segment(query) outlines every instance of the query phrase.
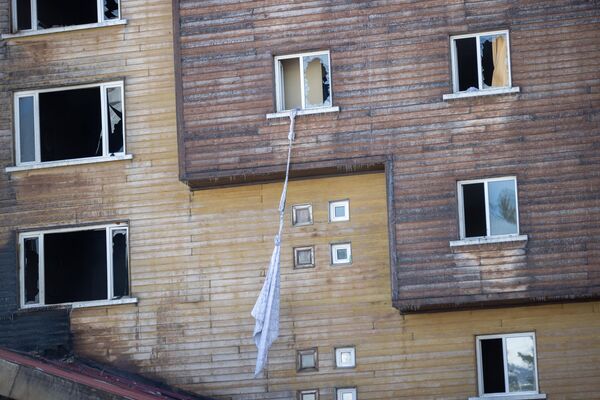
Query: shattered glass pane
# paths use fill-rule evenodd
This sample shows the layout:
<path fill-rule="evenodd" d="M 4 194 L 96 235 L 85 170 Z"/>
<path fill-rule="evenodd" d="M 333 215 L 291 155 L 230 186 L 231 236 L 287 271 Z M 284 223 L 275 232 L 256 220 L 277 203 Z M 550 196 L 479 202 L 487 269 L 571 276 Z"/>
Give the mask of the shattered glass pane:
<path fill-rule="evenodd" d="M 28 162 L 35 161 L 35 141 L 34 118 L 34 99 L 32 95 L 28 97 L 19 97 L 19 133 L 20 155 L 20 162 Z"/>
<path fill-rule="evenodd" d="M 39 249 L 38 238 L 28 238 L 24 240 L 24 284 L 25 304 L 35 304 L 39 303 Z"/>
<path fill-rule="evenodd" d="M 106 90 L 108 121 L 108 130 L 109 152 L 112 156 L 115 153 L 122 153 L 124 141 L 123 138 L 123 113 L 121 90 L 121 87 L 111 87 Z"/>
<path fill-rule="evenodd" d="M 304 82 L 305 98 L 305 108 L 326 107 L 331 107 L 330 82 L 330 69 L 327 54 L 303 57 Z"/>
<path fill-rule="evenodd" d="M 507 362 L 507 366 L 509 386 L 509 392 L 535 391 L 536 387 L 534 366 L 535 359 L 533 337 L 510 337 L 506 339 Z"/>
<path fill-rule="evenodd" d="M 127 245 L 127 229 L 112 230 L 112 246 L 113 282 L 113 296 L 116 298 L 130 295 L 129 294 L 129 286 L 128 282 L 129 278 L 128 268 Z"/>
<path fill-rule="evenodd" d="M 107 20 L 114 19 L 118 19 L 119 17 L 119 5 L 117 0 L 104 0 L 104 19 Z"/>
<path fill-rule="evenodd" d="M 515 181 L 511 178 L 510 180 L 494 181 L 489 182 L 488 187 L 489 208 L 490 222 L 490 231 L 491 235 L 517 234 L 517 219 L 515 185 Z"/>

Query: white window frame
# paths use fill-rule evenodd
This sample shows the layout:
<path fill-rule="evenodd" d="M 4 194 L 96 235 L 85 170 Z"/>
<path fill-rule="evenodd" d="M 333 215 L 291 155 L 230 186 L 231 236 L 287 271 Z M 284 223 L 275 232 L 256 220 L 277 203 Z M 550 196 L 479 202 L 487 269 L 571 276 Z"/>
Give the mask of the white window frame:
<path fill-rule="evenodd" d="M 125 297 L 119 298 L 114 297 L 112 236 L 114 231 L 126 230 L 126 251 L 129 267 L 129 228 L 127 224 L 121 223 L 93 225 L 43 230 L 20 233 L 18 238 L 19 248 L 19 268 L 20 290 L 20 308 L 24 309 L 33 308 L 64 306 L 68 305 L 74 308 L 109 305 L 110 304 L 124 304 L 137 302 L 137 300 L 130 295 Z M 44 245 L 44 235 L 49 234 L 74 232 L 79 231 L 100 230 L 105 229 L 106 239 L 107 275 L 107 298 L 99 300 L 53 304 L 45 305 L 45 284 Z M 25 304 L 25 267 L 24 240 L 34 238 L 38 240 L 38 280 L 39 302 L 34 304 Z M 129 275 L 128 279 L 129 293 L 131 293 L 131 280 Z"/>
<path fill-rule="evenodd" d="M 499 334 L 487 335 L 481 335 L 476 337 L 477 369 L 478 393 L 480 399 L 531 399 L 546 399 L 545 395 L 539 393 L 539 382 L 537 362 L 537 345 L 535 332 L 526 332 L 522 333 Z M 533 339 L 534 361 L 535 391 L 512 392 L 494 393 L 487 394 L 483 393 L 484 388 L 483 383 L 482 357 L 481 350 L 481 341 L 489 339 L 502 339 L 503 356 L 504 378 L 505 391 L 509 386 L 508 381 L 507 356 L 506 339 L 516 337 L 530 337 Z"/>
<path fill-rule="evenodd" d="M 343 400 L 343 395 L 346 394 L 352 394 L 353 398 L 353 400 L 357 400 L 357 390 L 354 386 L 353 388 L 336 388 L 336 400 Z"/>
<path fill-rule="evenodd" d="M 332 109 L 333 108 L 333 84 L 331 62 L 330 54 L 329 50 L 292 54 L 288 55 L 276 56 L 274 59 L 276 102 L 276 109 L 278 113 L 289 112 L 289 109 L 284 108 L 285 96 L 285 90 L 283 76 L 282 65 L 280 61 L 288 59 L 298 58 L 300 65 L 300 79 L 301 101 L 301 111 L 315 110 Z M 304 81 L 304 77 L 303 58 L 317 56 L 321 56 L 326 55 L 328 60 L 329 72 L 329 83 L 331 106 L 324 106 L 307 108 L 306 105 Z"/>
<path fill-rule="evenodd" d="M 59 31 L 70 30 L 71 27 L 95 27 L 104 25 L 116 21 L 122 21 L 121 12 L 121 0 L 117 0 L 119 14 L 117 18 L 109 19 L 105 19 L 104 14 L 104 0 L 95 0 L 97 5 L 97 22 L 84 24 L 72 25 L 63 27 L 43 29 L 44 28 L 38 28 L 37 23 L 37 0 L 30 0 L 31 16 L 31 29 L 18 29 L 17 6 L 17 0 L 11 0 L 12 22 L 13 33 L 27 33 L 53 31 Z"/>
<path fill-rule="evenodd" d="M 336 368 L 356 368 L 356 350 L 354 346 L 345 346 L 343 347 L 335 348 L 335 354 Z M 351 362 L 349 364 L 345 364 L 342 360 L 342 353 L 350 353 L 352 358 Z"/>
<path fill-rule="evenodd" d="M 61 165 L 67 165 L 79 163 L 86 163 L 116 159 L 131 158 L 126 156 L 126 120 L 124 86 L 124 81 L 114 81 L 110 82 L 45 89 L 16 92 L 14 95 L 14 133 L 16 167 L 14 170 L 22 169 L 18 167 L 29 167 Z M 39 109 L 39 94 L 44 93 L 65 91 L 89 88 L 94 88 L 99 86 L 100 90 L 102 142 L 102 156 L 41 162 L 41 157 Z M 108 138 L 108 123 L 107 118 L 108 112 L 106 91 L 110 88 L 121 88 L 121 94 L 123 137 L 123 151 L 112 156 L 108 151 L 109 147 Z M 20 118 L 19 99 L 29 97 L 33 97 L 34 118 L 34 129 L 35 161 L 21 162 Z"/>
<path fill-rule="evenodd" d="M 520 228 L 517 183 L 517 176 L 503 176 L 505 177 L 490 178 L 461 181 L 457 182 L 458 207 L 460 235 L 460 239 L 464 241 L 476 241 L 480 239 L 495 239 L 498 241 L 504 241 L 501 239 L 511 239 L 520 238 Z M 514 180 L 516 221 L 517 228 L 517 232 L 513 234 L 497 235 L 492 235 L 491 232 L 489 209 L 488 186 L 489 182 L 510 180 Z M 466 237 L 465 226 L 464 197 L 462 187 L 463 185 L 474 184 L 478 183 L 484 183 L 484 195 L 486 218 L 486 236 L 474 237 Z"/>
<path fill-rule="evenodd" d="M 458 98 L 507 93 L 515 93 L 520 91 L 520 87 L 512 87 L 512 79 L 510 35 L 509 30 L 500 30 L 450 36 L 452 84 L 453 93 L 444 95 L 443 100 Z M 480 40 L 481 36 L 499 35 L 501 34 L 506 35 L 507 50 L 508 78 L 508 85 L 504 87 L 487 88 L 483 88 L 483 79 L 481 61 L 481 51 Z M 467 38 L 475 38 L 476 42 L 478 83 L 478 91 L 474 92 L 459 91 L 458 69 L 458 65 L 456 45 L 456 40 L 465 39 Z"/>
<path fill-rule="evenodd" d="M 314 246 L 306 246 L 302 247 L 296 247 L 293 249 L 294 257 L 294 269 L 300 269 L 311 268 L 315 267 L 315 257 Z M 311 263 L 309 264 L 299 264 L 298 261 L 298 253 L 301 251 L 308 251 L 306 250 L 310 251 L 311 257 Z"/>
<path fill-rule="evenodd" d="M 313 218 L 312 205 L 310 204 L 300 204 L 298 205 L 293 205 L 292 208 L 292 225 L 295 226 L 303 226 L 312 225 L 313 223 Z M 309 222 L 303 223 L 301 223 L 297 222 L 297 210 L 307 209 L 309 213 Z"/>
<path fill-rule="evenodd" d="M 337 265 L 352 264 L 352 251 L 350 242 L 346 242 L 342 243 L 334 243 L 330 244 L 331 264 L 333 265 Z M 337 249 L 346 249 L 348 257 L 347 259 L 337 259 Z"/>
<path fill-rule="evenodd" d="M 329 222 L 342 222 L 350 220 L 350 213 L 349 198 L 344 200 L 329 201 Z M 335 217 L 335 208 L 340 206 L 344 206 L 345 210 L 345 214 L 341 217 Z"/>

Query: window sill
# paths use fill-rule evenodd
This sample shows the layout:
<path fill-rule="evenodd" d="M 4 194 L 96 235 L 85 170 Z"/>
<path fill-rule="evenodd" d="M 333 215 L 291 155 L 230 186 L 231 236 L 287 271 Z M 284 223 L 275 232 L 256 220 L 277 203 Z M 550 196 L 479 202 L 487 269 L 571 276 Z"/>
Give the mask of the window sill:
<path fill-rule="evenodd" d="M 335 106 L 336 107 L 327 107 L 310 109 L 306 109 L 298 110 L 296 115 L 298 116 L 302 115 L 306 115 L 326 113 L 339 112 L 339 107 Z M 291 112 L 289 111 L 281 111 L 281 112 L 266 114 L 266 118 L 269 119 L 282 118 L 289 117 Z"/>
<path fill-rule="evenodd" d="M 489 237 L 472 238 L 453 241 L 449 242 L 450 247 L 466 246 L 473 245 L 478 245 L 496 243 L 528 241 L 528 235 L 505 235 L 507 236 Z"/>
<path fill-rule="evenodd" d="M 115 305 L 136 304 L 138 303 L 138 299 L 135 297 L 128 297 L 124 298 L 108 300 L 100 300 L 80 302 L 68 303 L 55 304 L 47 305 L 26 305 L 21 307 L 21 310 L 41 310 L 45 309 L 68 308 L 74 309 L 81 308 L 102 307 Z"/>
<path fill-rule="evenodd" d="M 443 100 L 462 99 L 460 98 L 478 97 L 483 96 L 504 94 L 515 93 L 520 93 L 520 87 L 512 87 L 508 88 L 492 89 L 473 91 L 474 92 L 461 92 L 449 94 L 443 94 Z"/>
<path fill-rule="evenodd" d="M 134 157 L 130 154 L 123 154 L 125 155 L 120 155 L 105 157 L 96 157 L 77 159 L 46 162 L 34 164 L 18 166 L 6 167 L 5 171 L 9 173 L 12 172 L 26 171 L 40 169 L 59 167 L 97 163 L 114 161 L 129 160 Z"/>
<path fill-rule="evenodd" d="M 79 30 L 99 28 L 111 26 L 123 25 L 127 24 L 127 19 L 119 19 L 117 20 L 113 20 L 97 23 L 85 24 L 69 26 L 35 30 L 19 32 L 10 34 L 4 34 L 0 35 L 1 40 L 34 36 L 63 32 L 75 31 Z"/>
<path fill-rule="evenodd" d="M 512 395 L 502 394 L 497 395 L 490 395 L 478 397 L 471 397 L 467 400 L 491 400 L 489 399 L 498 400 L 542 400 L 547 398 L 546 394 L 521 394 L 523 395 L 516 394 Z"/>

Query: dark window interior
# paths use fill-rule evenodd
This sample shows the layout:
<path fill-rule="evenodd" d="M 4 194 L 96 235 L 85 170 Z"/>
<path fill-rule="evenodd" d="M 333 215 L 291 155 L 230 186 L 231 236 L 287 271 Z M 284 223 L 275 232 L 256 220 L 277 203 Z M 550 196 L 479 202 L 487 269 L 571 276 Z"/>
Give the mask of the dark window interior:
<path fill-rule="evenodd" d="M 45 303 L 50 304 L 107 299 L 107 279 L 106 230 L 94 230 L 46 234 L 44 236 L 45 286 Z"/>
<path fill-rule="evenodd" d="M 127 244 L 127 240 L 126 231 L 114 231 L 112 239 L 113 253 L 113 275 L 114 297 L 129 296 L 128 275 Z"/>
<path fill-rule="evenodd" d="M 484 393 L 501 393 L 505 392 L 503 354 L 502 339 L 498 338 L 499 339 L 491 339 L 481 340 L 481 352 Z"/>
<path fill-rule="evenodd" d="M 113 19 L 118 18 L 119 14 L 118 9 L 118 4 L 117 0 L 104 0 L 104 18 L 107 19 Z"/>
<path fill-rule="evenodd" d="M 492 42 L 486 39 L 482 44 L 481 56 L 483 81 L 486 86 L 492 86 L 492 80 L 494 69 L 493 57 L 492 48 Z"/>
<path fill-rule="evenodd" d="M 330 86 L 327 69 L 325 65 L 321 64 L 322 72 L 322 78 L 323 82 L 322 85 L 323 99 L 323 103 L 327 102 L 330 96 Z"/>
<path fill-rule="evenodd" d="M 39 301 L 38 295 L 39 291 L 39 263 L 38 238 L 30 238 L 28 239 L 24 239 L 24 276 L 25 280 L 24 284 L 25 296 L 25 303 L 38 303 Z"/>
<path fill-rule="evenodd" d="M 464 208 L 464 215 L 465 237 L 478 237 L 487 235 L 486 223 L 485 202 L 484 183 L 476 183 L 474 184 L 470 184 L 462 185 Z"/>
<path fill-rule="evenodd" d="M 39 94 L 40 133 L 41 153 L 41 162 L 50 161 L 102 156 L 102 133 L 100 87 L 77 89 L 43 93 Z"/>
<path fill-rule="evenodd" d="M 30 0 L 16 0 L 17 22 L 17 30 L 27 30 L 32 28 L 31 23 L 31 4 Z"/>
<path fill-rule="evenodd" d="M 470 87 L 479 88 L 478 79 L 477 56 L 476 42 L 476 38 L 471 38 L 459 39 L 455 40 L 458 72 L 459 87 L 459 91 L 463 91 L 469 89 Z"/>
<path fill-rule="evenodd" d="M 98 22 L 97 0 L 37 0 L 38 28 L 43 29 L 66 26 L 94 23 Z"/>

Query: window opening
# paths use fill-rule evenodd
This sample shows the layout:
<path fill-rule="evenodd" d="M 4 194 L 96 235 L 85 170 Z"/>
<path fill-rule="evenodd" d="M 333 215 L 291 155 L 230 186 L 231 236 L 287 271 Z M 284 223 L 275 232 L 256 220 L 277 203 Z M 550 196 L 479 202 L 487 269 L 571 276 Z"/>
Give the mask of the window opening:
<path fill-rule="evenodd" d="M 114 298 L 129 296 L 129 284 L 128 286 L 129 279 L 127 249 L 127 230 L 123 229 L 114 229 L 112 232 L 112 250 L 113 272 L 113 280 L 114 284 L 113 293 Z"/>
<path fill-rule="evenodd" d="M 357 400 L 357 393 L 356 388 L 340 388 L 336 390 L 336 399 L 339 400 Z"/>
<path fill-rule="evenodd" d="M 351 243 L 343 243 L 341 244 L 331 244 L 331 254 L 332 264 L 346 264 L 351 263 L 352 258 L 351 253 Z"/>
<path fill-rule="evenodd" d="M 309 268 L 315 266 L 314 259 L 314 247 L 302 247 L 300 248 L 294 248 L 294 261 L 295 268 Z"/>
<path fill-rule="evenodd" d="M 35 134 L 34 111 L 34 96 L 28 96 L 19 98 L 19 110 L 20 110 L 18 119 L 20 134 L 19 141 L 20 139 L 20 157 L 22 162 L 28 162 L 35 161 L 36 156 L 35 153 Z"/>
<path fill-rule="evenodd" d="M 299 350 L 297 352 L 297 371 L 300 372 L 318 371 L 317 358 L 317 348 L 311 348 L 313 349 Z"/>
<path fill-rule="evenodd" d="M 299 391 L 298 399 L 301 400 L 318 400 L 318 390 L 314 389 L 312 390 L 304 390 L 300 392 Z"/>
<path fill-rule="evenodd" d="M 277 111 L 296 109 L 324 108 L 332 106 L 331 93 L 331 74 L 329 52 L 320 52 L 295 55 L 275 57 L 276 72 Z"/>
<path fill-rule="evenodd" d="M 459 182 L 459 197 L 461 232 L 461 238 L 484 237 L 494 236 L 515 235 L 519 233 L 518 224 L 518 211 L 516 181 L 515 177 L 506 177 L 472 181 Z"/>
<path fill-rule="evenodd" d="M 341 201 L 334 201 L 330 202 L 329 207 L 329 218 L 330 222 L 335 222 L 348 221 L 350 217 L 349 210 L 349 200 L 343 200 Z"/>
<path fill-rule="evenodd" d="M 454 85 L 454 92 L 469 92 L 506 87 L 510 87 L 509 55 L 508 48 L 508 31 L 465 35 L 452 37 L 452 46 Z"/>
<path fill-rule="evenodd" d="M 122 95 L 120 87 L 110 87 L 106 89 L 108 125 L 109 148 L 109 152 L 112 155 L 123 152 L 123 122 Z"/>
<path fill-rule="evenodd" d="M 344 347 L 342 348 L 336 348 L 335 351 L 336 367 L 341 368 L 353 368 L 356 366 L 355 355 L 355 347 Z"/>
<path fill-rule="evenodd" d="M 514 334 L 481 336 L 477 338 L 479 381 L 479 389 L 480 395 L 497 394 L 538 394 L 536 353 L 535 346 L 535 337 L 533 333 Z"/>
<path fill-rule="evenodd" d="M 313 223 L 312 210 L 312 205 L 293 205 L 292 208 L 292 224 L 295 226 L 309 225 Z"/>
<path fill-rule="evenodd" d="M 24 288 L 25 304 L 35 304 L 39 303 L 39 241 L 37 237 L 33 238 L 24 238 L 24 280 L 25 278 Z"/>

